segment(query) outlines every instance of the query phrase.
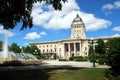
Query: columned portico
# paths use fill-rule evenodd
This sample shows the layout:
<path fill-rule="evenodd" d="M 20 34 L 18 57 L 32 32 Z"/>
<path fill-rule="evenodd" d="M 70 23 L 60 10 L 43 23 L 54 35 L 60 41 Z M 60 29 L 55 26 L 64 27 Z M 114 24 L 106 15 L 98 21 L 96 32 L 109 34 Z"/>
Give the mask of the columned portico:
<path fill-rule="evenodd" d="M 65 50 L 64 48 L 65 52 L 64 50 L 66 56 L 64 57 L 68 58 L 66 57 L 76 56 L 80 56 L 80 51 L 81 53 L 80 49 L 81 51 L 80 47 L 81 49 L 80 44 L 81 43 L 77 42 L 76 43 L 74 42 L 72 43 L 65 43 L 64 46 Z"/>

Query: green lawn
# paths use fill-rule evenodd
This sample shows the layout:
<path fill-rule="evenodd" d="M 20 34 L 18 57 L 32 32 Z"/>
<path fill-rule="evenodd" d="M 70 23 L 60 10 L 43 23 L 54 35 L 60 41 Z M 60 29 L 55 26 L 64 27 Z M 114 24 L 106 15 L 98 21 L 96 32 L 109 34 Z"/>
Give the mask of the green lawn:
<path fill-rule="evenodd" d="M 86 69 L 82 69 L 72 70 L 68 70 L 64 71 L 66 70 L 62 71 L 56 71 L 58 70 L 52 71 L 54 74 L 50 74 L 50 79 L 48 80 L 104 80 L 104 73 L 105 69 L 92 68 L 88 68 Z"/>
<path fill-rule="evenodd" d="M 0 80 L 104 80 L 104 71 L 107 69 L 95 68 L 84 68 L 82 69 L 58 69 L 60 70 L 56 69 L 42 70 L 33 70 L 17 71 L 3 71 L 5 72 L 0 71 Z"/>

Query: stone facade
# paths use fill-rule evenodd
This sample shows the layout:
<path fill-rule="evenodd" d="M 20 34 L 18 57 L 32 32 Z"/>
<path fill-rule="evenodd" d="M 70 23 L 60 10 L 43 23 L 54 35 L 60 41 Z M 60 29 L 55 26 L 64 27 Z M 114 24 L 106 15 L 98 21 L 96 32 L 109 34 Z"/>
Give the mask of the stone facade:
<path fill-rule="evenodd" d="M 71 25 L 71 34 L 70 39 L 61 40 L 52 42 L 44 42 L 34 43 L 30 43 L 30 45 L 34 44 L 35 45 L 40 49 L 41 53 L 50 55 L 51 57 L 53 56 L 52 53 L 54 53 L 58 56 L 62 58 L 68 58 L 72 56 L 88 56 L 88 52 L 89 48 L 88 43 L 89 39 L 86 38 L 86 30 L 84 24 L 82 20 L 79 16 L 78 13 L 77 15 L 73 20 L 72 24 Z"/>
<path fill-rule="evenodd" d="M 74 19 L 71 25 L 71 39 L 86 39 L 86 30 L 84 24 L 82 20 L 79 16 L 78 13 L 75 19 Z"/>
<path fill-rule="evenodd" d="M 60 57 L 61 58 L 68 58 L 72 56 L 84 56 L 82 57 L 88 56 L 89 52 L 89 43 L 91 40 L 86 38 L 86 30 L 84 24 L 84 23 L 81 18 L 80 18 L 78 14 L 77 15 L 73 20 L 72 24 L 71 25 L 71 34 L 70 39 L 61 40 L 52 42 L 42 42 L 34 43 L 30 43 L 30 45 L 34 44 L 35 45 L 39 48 L 42 54 L 46 54 L 52 57 L 53 57 L 53 53 Z M 96 40 L 98 39 L 93 39 Z"/>

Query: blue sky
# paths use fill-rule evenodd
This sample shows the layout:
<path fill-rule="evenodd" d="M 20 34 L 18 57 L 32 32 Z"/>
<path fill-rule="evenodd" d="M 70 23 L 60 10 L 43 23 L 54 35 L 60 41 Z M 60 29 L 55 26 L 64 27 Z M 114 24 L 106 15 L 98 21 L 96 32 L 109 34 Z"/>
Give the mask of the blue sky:
<path fill-rule="evenodd" d="M 53 41 L 65 39 L 68 39 L 70 36 L 71 31 L 70 26 L 73 20 L 76 16 L 76 14 L 80 14 L 79 15 L 82 19 L 84 22 L 86 28 L 86 32 L 87 38 L 92 38 L 111 37 L 120 37 L 120 0 L 68 0 L 68 2 L 67 3 L 63 3 L 63 7 L 62 11 L 56 11 L 53 9 L 51 5 L 47 5 L 43 2 L 34 4 L 34 5 L 31 16 L 33 17 L 33 22 L 34 24 L 32 29 L 28 29 L 20 31 L 21 23 L 18 23 L 14 29 L 8 31 L 8 36 L 9 36 L 8 40 L 8 44 L 11 45 L 12 43 L 16 43 L 20 46 L 24 46 L 29 45 L 30 42 L 40 42 Z M 0 29 L 0 40 L 4 40 L 4 33 L 5 31 L 1 28 L 3 28 L 1 24 Z"/>

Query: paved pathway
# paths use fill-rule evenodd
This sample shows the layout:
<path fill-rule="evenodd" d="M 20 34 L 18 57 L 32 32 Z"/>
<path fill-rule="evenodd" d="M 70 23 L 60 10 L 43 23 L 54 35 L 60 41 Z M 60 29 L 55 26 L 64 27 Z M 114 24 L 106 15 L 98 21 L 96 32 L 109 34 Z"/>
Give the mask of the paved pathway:
<path fill-rule="evenodd" d="M 37 69 L 54 69 L 55 68 L 59 69 L 66 68 L 64 69 L 71 68 L 94 68 L 92 67 L 93 63 L 87 62 L 82 62 L 68 61 L 67 62 L 63 61 L 53 60 L 49 60 L 47 61 L 42 61 L 42 64 L 38 65 L 27 66 L 23 66 L 9 67 L 0 67 L 0 71 L 8 71 L 21 70 Z M 100 65 L 96 63 L 96 68 L 111 68 L 109 66 L 105 65 Z"/>
<path fill-rule="evenodd" d="M 62 66 L 60 67 L 64 66 L 67 66 L 79 68 L 81 67 L 88 68 L 93 68 L 93 63 L 89 62 L 82 62 L 68 61 L 62 61 L 54 60 L 51 60 L 47 61 L 42 61 L 47 64 L 43 64 L 43 66 L 50 66 L 48 67 L 52 66 L 50 67 L 54 66 L 52 67 L 57 66 L 55 67 L 59 66 L 57 67 Z M 99 65 L 98 63 L 94 64 L 96 65 L 96 68 L 111 68 L 109 66 L 105 65 Z"/>

